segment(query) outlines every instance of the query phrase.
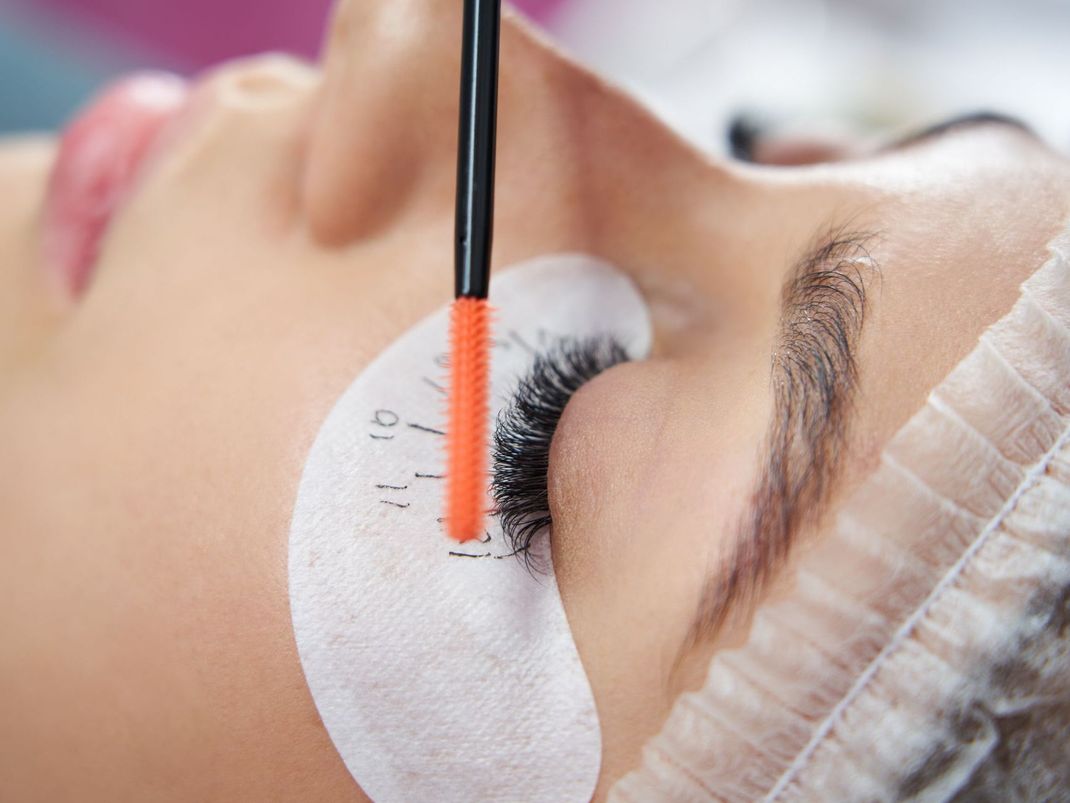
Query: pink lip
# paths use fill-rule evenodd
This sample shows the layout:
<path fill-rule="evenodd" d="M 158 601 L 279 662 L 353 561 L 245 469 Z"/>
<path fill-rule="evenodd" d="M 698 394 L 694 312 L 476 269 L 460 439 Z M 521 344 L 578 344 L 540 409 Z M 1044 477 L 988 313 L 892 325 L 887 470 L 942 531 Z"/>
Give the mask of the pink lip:
<path fill-rule="evenodd" d="M 143 73 L 120 80 L 101 93 L 65 130 L 51 175 L 45 204 L 42 236 L 45 263 L 66 295 L 78 297 L 91 281 L 100 242 L 111 220 L 131 191 L 153 146 L 166 124 L 176 117 L 186 105 L 189 89 L 185 80 L 169 74 Z"/>

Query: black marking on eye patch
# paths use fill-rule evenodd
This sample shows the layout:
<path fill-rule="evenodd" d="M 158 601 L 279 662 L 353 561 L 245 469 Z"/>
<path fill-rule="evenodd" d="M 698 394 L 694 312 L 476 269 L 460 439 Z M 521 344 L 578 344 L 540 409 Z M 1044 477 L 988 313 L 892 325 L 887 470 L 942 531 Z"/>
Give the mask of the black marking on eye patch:
<path fill-rule="evenodd" d="M 443 395 L 447 395 L 447 391 L 445 387 L 426 376 L 421 378 L 424 383 L 431 387 L 437 392 Z"/>
<path fill-rule="evenodd" d="M 449 556 L 472 559 L 488 559 L 502 560 L 516 557 L 527 551 L 527 547 L 523 547 L 510 553 L 502 555 L 495 555 L 492 553 L 474 554 L 459 552 L 449 552 Z"/>
<path fill-rule="evenodd" d="M 514 330 L 511 330 L 507 333 L 509 338 L 523 349 L 534 355 L 536 351 L 519 333 Z"/>
<path fill-rule="evenodd" d="M 445 432 L 440 430 L 416 423 L 409 423 L 408 426 L 412 429 L 423 432 L 440 436 L 446 436 Z"/>
<path fill-rule="evenodd" d="M 372 423 L 385 428 L 391 428 L 396 426 L 400 421 L 400 416 L 396 413 L 387 409 L 380 409 L 375 412 Z"/>

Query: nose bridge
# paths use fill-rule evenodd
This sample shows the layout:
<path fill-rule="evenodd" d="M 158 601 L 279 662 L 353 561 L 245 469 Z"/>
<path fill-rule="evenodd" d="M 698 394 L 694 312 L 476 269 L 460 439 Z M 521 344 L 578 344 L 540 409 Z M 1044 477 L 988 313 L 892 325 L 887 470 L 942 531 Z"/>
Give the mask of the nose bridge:
<path fill-rule="evenodd" d="M 346 50 L 367 51 L 392 45 L 405 47 L 415 44 L 430 45 L 433 32 L 438 31 L 442 39 L 448 39 L 452 33 L 460 34 L 461 0 L 341 0 L 334 13 L 327 42 L 327 56 L 336 55 Z"/>

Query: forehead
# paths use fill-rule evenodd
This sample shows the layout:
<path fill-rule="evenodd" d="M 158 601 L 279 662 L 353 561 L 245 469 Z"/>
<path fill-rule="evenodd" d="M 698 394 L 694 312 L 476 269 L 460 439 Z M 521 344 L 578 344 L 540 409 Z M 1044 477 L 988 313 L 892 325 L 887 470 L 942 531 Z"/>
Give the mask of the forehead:
<path fill-rule="evenodd" d="M 998 119 L 979 119 L 974 122 L 963 123 L 905 138 L 874 150 L 868 155 L 838 163 L 832 168 L 847 178 L 879 185 L 884 191 L 946 195 L 966 195 L 986 189 L 999 193 L 1020 187 L 1038 192 L 1053 185 L 1052 178 L 1061 178 L 1064 196 L 1070 195 L 1065 185 L 1070 172 L 1070 162 L 1060 154 L 1049 149 L 1027 129 Z"/>
<path fill-rule="evenodd" d="M 867 464 L 885 443 L 925 401 L 929 393 L 974 346 L 986 328 L 1006 314 L 1017 299 L 1020 285 L 1047 259 L 1047 244 L 1063 226 L 1070 208 L 1070 182 L 1053 180 L 1053 174 L 1065 171 L 1065 160 L 1041 148 L 1024 135 L 997 129 L 953 135 L 841 168 L 854 179 L 879 188 L 873 193 L 880 234 L 872 249 L 880 268 L 880 287 L 871 295 L 872 307 L 859 349 L 861 394 L 855 431 L 854 457 Z"/>

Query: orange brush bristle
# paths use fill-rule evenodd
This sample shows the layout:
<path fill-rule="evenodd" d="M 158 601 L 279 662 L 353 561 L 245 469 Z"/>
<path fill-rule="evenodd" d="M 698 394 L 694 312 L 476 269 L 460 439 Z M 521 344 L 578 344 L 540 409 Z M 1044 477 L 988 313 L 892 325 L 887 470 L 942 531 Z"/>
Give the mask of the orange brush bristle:
<path fill-rule="evenodd" d="M 449 403 L 446 524 L 449 536 L 459 542 L 482 538 L 487 482 L 487 437 L 489 406 L 489 356 L 490 342 L 488 302 L 484 299 L 464 297 L 455 300 L 452 308 L 451 325 Z"/>

